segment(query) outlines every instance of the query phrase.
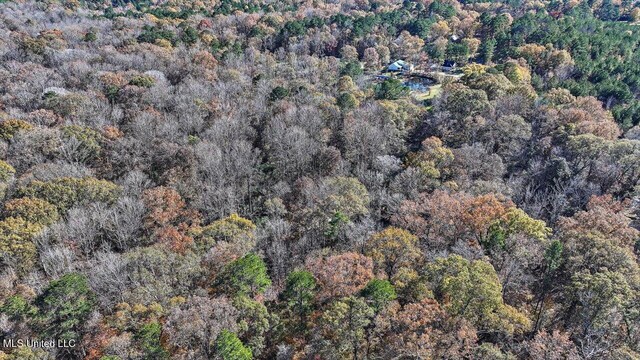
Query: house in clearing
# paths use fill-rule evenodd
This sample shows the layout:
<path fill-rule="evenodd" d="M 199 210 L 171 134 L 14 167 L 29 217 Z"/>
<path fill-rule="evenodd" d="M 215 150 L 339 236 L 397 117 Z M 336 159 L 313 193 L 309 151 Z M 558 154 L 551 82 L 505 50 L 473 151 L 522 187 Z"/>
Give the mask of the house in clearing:
<path fill-rule="evenodd" d="M 389 71 L 393 71 L 395 72 L 400 71 L 413 71 L 414 68 L 413 65 L 402 60 L 397 60 L 389 65 L 387 69 Z"/>

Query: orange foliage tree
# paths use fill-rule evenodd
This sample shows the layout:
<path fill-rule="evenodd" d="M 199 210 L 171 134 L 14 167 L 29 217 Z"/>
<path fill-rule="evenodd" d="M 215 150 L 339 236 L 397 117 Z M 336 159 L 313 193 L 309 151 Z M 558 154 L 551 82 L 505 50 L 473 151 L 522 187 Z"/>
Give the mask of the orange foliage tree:
<path fill-rule="evenodd" d="M 373 263 L 371 259 L 365 256 L 355 253 L 350 252 L 342 254 L 331 256 L 325 258 L 321 257 L 312 258 L 307 261 L 306 266 L 314 275 L 316 279 L 320 289 L 317 295 L 320 301 L 325 301 L 332 298 L 342 297 L 352 295 L 364 288 L 369 281 L 374 278 L 373 271 Z"/>
<path fill-rule="evenodd" d="M 154 241 L 168 245 L 172 250 L 182 253 L 193 245 L 193 238 L 188 235 L 188 230 L 194 225 L 200 224 L 200 216 L 196 211 L 187 209 L 184 201 L 180 195 L 176 190 L 162 186 L 143 191 L 143 199 L 147 212 L 144 221 L 145 228 Z"/>

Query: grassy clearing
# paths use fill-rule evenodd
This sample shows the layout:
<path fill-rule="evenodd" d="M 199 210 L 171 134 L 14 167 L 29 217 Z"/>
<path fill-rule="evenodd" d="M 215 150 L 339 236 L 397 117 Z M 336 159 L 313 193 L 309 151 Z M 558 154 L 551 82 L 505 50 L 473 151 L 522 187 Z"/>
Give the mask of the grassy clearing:
<path fill-rule="evenodd" d="M 442 86 L 441 84 L 437 84 L 430 87 L 428 92 L 414 94 L 414 98 L 419 101 L 422 101 L 432 99 L 436 97 L 442 90 Z"/>

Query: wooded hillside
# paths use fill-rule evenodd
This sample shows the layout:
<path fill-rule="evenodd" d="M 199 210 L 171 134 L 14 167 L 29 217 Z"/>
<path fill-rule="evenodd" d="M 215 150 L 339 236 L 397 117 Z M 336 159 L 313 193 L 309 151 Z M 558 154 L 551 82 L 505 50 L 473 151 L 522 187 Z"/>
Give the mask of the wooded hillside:
<path fill-rule="evenodd" d="M 632 1 L 316 0 L 312 1 L 222 0 L 184 1 L 0 0 L 0 340 L 0 360 L 47 359 L 125 360 L 150 359 L 442 359 L 515 360 L 640 359 L 640 4 Z M 10 347 L 11 339 L 55 339 L 75 342 L 71 348 Z"/>

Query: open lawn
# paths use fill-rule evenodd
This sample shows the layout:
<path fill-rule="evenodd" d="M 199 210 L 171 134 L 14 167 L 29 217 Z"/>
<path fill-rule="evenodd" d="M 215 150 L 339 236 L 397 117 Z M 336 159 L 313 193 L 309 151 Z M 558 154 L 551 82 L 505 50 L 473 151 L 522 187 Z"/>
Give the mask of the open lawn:
<path fill-rule="evenodd" d="M 430 87 L 428 92 L 417 92 L 413 94 L 414 98 L 419 101 L 422 101 L 432 99 L 436 97 L 442 90 L 442 86 L 441 84 L 437 84 Z"/>

